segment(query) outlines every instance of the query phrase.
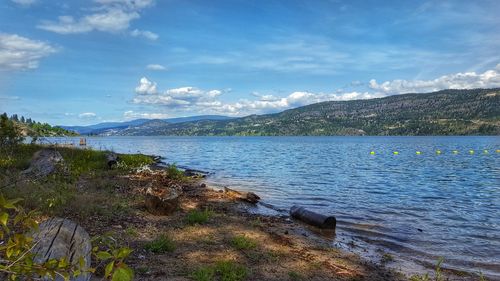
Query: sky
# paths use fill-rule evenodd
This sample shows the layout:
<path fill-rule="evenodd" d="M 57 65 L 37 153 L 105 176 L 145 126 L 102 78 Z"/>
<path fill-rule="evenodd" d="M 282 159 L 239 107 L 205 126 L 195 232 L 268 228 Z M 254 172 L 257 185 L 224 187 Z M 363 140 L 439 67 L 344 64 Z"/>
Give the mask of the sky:
<path fill-rule="evenodd" d="M 276 112 L 321 101 L 375 98 L 398 94 L 430 92 L 445 89 L 500 87 L 500 1 L 402 1 L 280 0 L 90 0 L 82 1 L 36 0 L 0 0 L 0 112 L 14 113 L 55 125 L 85 125 L 108 121 L 121 121 L 142 118 L 166 118 L 209 114 L 241 116 Z"/>

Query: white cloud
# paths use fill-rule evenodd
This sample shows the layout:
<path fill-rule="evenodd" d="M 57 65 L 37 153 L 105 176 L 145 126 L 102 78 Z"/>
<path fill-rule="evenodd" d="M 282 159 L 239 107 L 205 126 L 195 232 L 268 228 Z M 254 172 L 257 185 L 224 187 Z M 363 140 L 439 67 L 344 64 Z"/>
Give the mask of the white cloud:
<path fill-rule="evenodd" d="M 93 31 L 98 31 L 114 33 L 121 32 L 128 30 L 132 21 L 136 19 L 140 18 L 140 10 L 153 4 L 153 0 L 94 0 L 99 6 L 89 9 L 94 12 L 77 19 L 69 15 L 59 16 L 57 21 L 53 21 L 45 20 L 38 24 L 37 28 L 61 34 L 66 34 L 85 33 Z M 157 35 L 148 31 L 143 31 L 133 30 L 132 35 L 137 31 L 136 37 L 140 35 L 152 40 L 157 39 Z"/>
<path fill-rule="evenodd" d="M 35 0 L 10 0 L 13 2 L 17 4 L 25 6 L 29 6 L 35 3 L 37 1 Z"/>
<path fill-rule="evenodd" d="M 146 68 L 150 70 L 153 70 L 160 71 L 168 69 L 164 66 L 159 64 L 148 64 Z"/>
<path fill-rule="evenodd" d="M 244 115 L 258 113 L 264 113 L 275 112 L 287 109 L 324 101 L 339 100 L 365 99 L 384 96 L 383 94 L 375 93 L 360 93 L 356 92 L 346 93 L 328 93 L 294 92 L 285 97 L 276 97 L 272 95 L 261 95 L 257 93 L 252 94 L 259 98 L 255 100 L 242 99 L 237 102 L 231 103 L 225 103 L 218 98 L 227 91 L 217 89 L 208 91 L 193 87 L 184 87 L 169 89 L 160 93 L 157 92 L 157 84 L 145 78 L 142 78 L 139 85 L 136 89 L 137 96 L 131 101 L 135 104 L 148 105 L 166 108 L 176 111 L 194 111 L 202 113 L 216 113 L 232 115 Z"/>
<path fill-rule="evenodd" d="M 375 79 L 370 80 L 369 85 L 371 89 L 383 92 L 389 94 L 416 93 L 429 92 L 447 89 L 464 89 L 500 87 L 500 63 L 494 69 L 486 71 L 482 73 L 470 72 L 451 74 L 442 76 L 432 80 L 397 80 L 387 81 L 379 84 Z"/>
<path fill-rule="evenodd" d="M 144 30 L 140 30 L 136 29 L 132 31 L 131 32 L 130 34 L 134 37 L 143 37 L 145 38 L 153 41 L 158 39 L 159 37 L 159 35 L 150 31 Z"/>
<path fill-rule="evenodd" d="M 125 111 L 123 115 L 126 120 L 139 119 L 165 119 L 170 117 L 170 115 L 165 113 L 143 113 L 131 111 Z"/>
<path fill-rule="evenodd" d="M 82 113 L 78 115 L 80 117 L 78 118 L 87 119 L 92 119 L 96 117 L 97 115 L 95 113 L 91 112 L 84 112 L 86 113 Z"/>
<path fill-rule="evenodd" d="M 157 94 L 157 87 L 156 83 L 149 80 L 145 77 L 144 77 L 140 79 L 140 81 L 139 85 L 135 88 L 135 92 L 138 94 Z"/>
<path fill-rule="evenodd" d="M 0 69 L 11 70 L 19 70 L 34 69 L 38 67 L 40 59 L 41 59 L 51 54 L 56 52 L 56 49 L 50 45 L 44 42 L 30 39 L 14 34 L 10 34 L 0 33 Z"/>

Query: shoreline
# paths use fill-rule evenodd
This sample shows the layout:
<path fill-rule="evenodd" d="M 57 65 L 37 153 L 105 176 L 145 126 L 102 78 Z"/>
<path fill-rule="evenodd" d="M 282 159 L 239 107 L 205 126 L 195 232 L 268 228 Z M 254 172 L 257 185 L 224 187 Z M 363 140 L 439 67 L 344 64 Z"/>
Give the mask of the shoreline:
<path fill-rule="evenodd" d="M 42 209 L 41 220 L 54 216 L 65 217 L 77 222 L 93 236 L 109 233 L 120 243 L 134 249 L 128 263 L 136 272 L 136 280 L 206 280 L 192 277 L 199 270 L 214 269 L 220 261 L 245 270 L 245 278 L 236 280 L 390 280 L 397 281 L 410 279 L 397 269 L 391 268 L 393 257 L 385 254 L 384 261 L 367 260 L 359 254 L 342 247 L 333 247 L 340 237 L 326 231 L 319 230 L 283 216 L 263 215 L 252 211 L 253 206 L 236 200 L 206 185 L 201 177 L 172 177 L 170 169 L 157 164 L 161 159 L 153 156 L 138 154 L 119 154 L 124 164 L 115 169 L 107 169 L 99 163 L 104 160 L 104 151 L 58 147 L 70 169 L 89 163 L 87 169 L 74 174 L 65 172 L 61 175 L 38 183 L 29 181 L 21 184 L 8 191 L 12 197 L 26 197 L 27 208 Z M 180 190 L 179 207 L 169 216 L 152 215 L 145 207 L 144 197 L 147 187 Z M 7 169 L 18 177 L 22 177 L 22 172 L 33 152 L 47 146 L 24 145 L 25 152 L 15 155 L 20 162 Z M 480 280 L 478 277 L 442 268 L 449 280 Z M 154 252 L 149 247 L 163 236 L 174 246 L 160 253 Z M 51 204 L 45 208 L 38 203 L 44 198 L 58 200 L 55 208 Z M 65 185 L 54 199 L 54 183 Z M 191 217 L 207 216 L 202 220 L 191 223 Z M 141 168 L 147 159 L 151 169 Z M 102 274 L 98 269 L 95 276 Z M 0 182 L 8 179 L 0 177 Z"/>

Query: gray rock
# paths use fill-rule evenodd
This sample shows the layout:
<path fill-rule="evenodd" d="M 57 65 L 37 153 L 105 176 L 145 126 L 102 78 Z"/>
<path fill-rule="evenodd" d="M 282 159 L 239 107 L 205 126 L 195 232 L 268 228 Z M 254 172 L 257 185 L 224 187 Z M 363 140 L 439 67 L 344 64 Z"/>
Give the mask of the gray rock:
<path fill-rule="evenodd" d="M 22 172 L 26 175 L 32 175 L 38 177 L 46 176 L 56 171 L 56 170 L 64 165 L 64 160 L 60 153 L 56 150 L 47 148 L 38 151 L 34 154 L 30 163 L 30 167 Z"/>
<path fill-rule="evenodd" d="M 51 259 L 58 259 L 66 257 L 69 263 L 77 265 L 82 257 L 85 262 L 85 266 L 84 270 L 88 269 L 91 265 L 91 244 L 89 235 L 84 229 L 72 221 L 67 219 L 59 218 L 53 218 L 44 222 L 39 225 L 39 230 L 33 235 L 34 241 L 38 243 L 33 250 L 35 257 L 34 262 L 41 263 Z M 87 281 L 91 279 L 91 274 L 87 273 L 71 279 L 71 281 Z M 65 280 L 61 277 L 57 277 L 55 281 L 60 281 Z"/>

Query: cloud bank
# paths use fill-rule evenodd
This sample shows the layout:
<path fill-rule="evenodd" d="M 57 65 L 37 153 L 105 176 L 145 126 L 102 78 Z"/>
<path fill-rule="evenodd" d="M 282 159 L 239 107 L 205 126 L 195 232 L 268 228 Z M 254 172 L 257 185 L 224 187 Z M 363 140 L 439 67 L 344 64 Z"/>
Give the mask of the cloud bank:
<path fill-rule="evenodd" d="M 374 90 L 389 94 L 418 93 L 427 92 L 431 92 L 446 89 L 462 89 L 485 88 L 489 88 L 500 87 L 500 63 L 494 69 L 486 71 L 482 73 L 470 72 L 451 74 L 442 76 L 432 80 L 397 80 L 387 81 L 380 84 L 374 79 L 370 80 L 369 87 Z"/>
<path fill-rule="evenodd" d="M 79 18 L 68 15 L 59 16 L 57 21 L 45 20 L 38 24 L 36 28 L 61 34 L 68 34 L 85 33 L 93 31 L 97 31 L 113 33 L 123 32 L 128 30 L 132 21 L 140 18 L 140 11 L 145 8 L 153 5 L 153 0 L 93 0 L 98 5 L 89 10 L 92 12 Z M 130 32 L 133 37 L 141 36 L 151 40 L 156 40 L 159 36 L 153 32 L 147 31 L 141 31 L 136 29 Z"/>
<path fill-rule="evenodd" d="M 40 60 L 56 52 L 56 48 L 42 41 L 34 40 L 14 34 L 10 34 L 0 33 L 0 70 L 26 70 L 38 68 Z"/>
<path fill-rule="evenodd" d="M 150 106 L 173 112 L 186 112 L 209 113 L 237 116 L 278 112 L 288 109 L 326 101 L 341 101 L 378 98 L 395 94 L 431 92 L 446 89 L 463 89 L 500 87 L 500 63 L 495 68 L 482 73 L 468 72 L 445 75 L 432 80 L 399 80 L 386 81 L 379 84 L 375 79 L 371 79 L 368 84 L 368 91 L 361 92 L 336 90 L 331 93 L 316 93 L 308 91 L 295 91 L 284 97 L 279 97 L 268 94 L 251 93 L 254 99 L 241 99 L 236 102 L 225 102 L 221 100 L 221 96 L 231 91 L 218 89 L 206 90 L 195 87 L 185 87 L 169 89 L 164 91 L 159 91 L 156 83 L 144 77 L 140 79 L 139 84 L 135 89 L 136 95 L 131 102 L 135 105 Z M 136 116 L 147 116 L 145 112 L 140 115 Z M 356 84 L 365 84 L 356 80 Z"/>

